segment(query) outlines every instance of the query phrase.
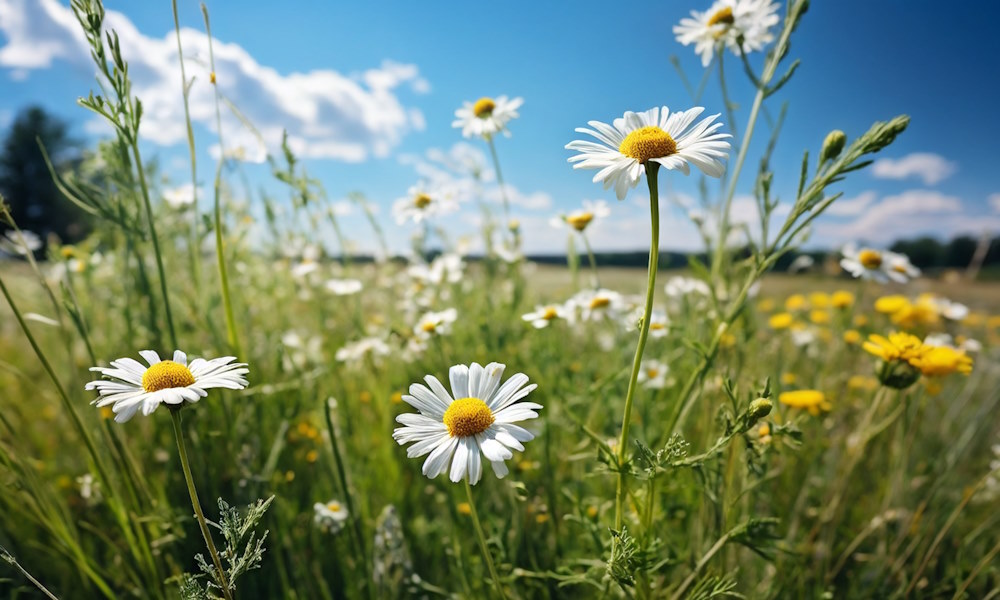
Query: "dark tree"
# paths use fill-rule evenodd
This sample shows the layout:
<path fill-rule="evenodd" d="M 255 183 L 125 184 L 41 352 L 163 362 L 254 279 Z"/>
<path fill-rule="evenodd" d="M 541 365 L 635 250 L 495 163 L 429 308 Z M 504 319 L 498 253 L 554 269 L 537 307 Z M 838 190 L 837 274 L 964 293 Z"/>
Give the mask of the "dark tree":
<path fill-rule="evenodd" d="M 64 242 L 76 241 L 85 236 L 89 228 L 85 213 L 61 194 L 54 183 L 39 146 L 39 140 L 45 148 L 57 172 L 74 168 L 79 161 L 80 154 L 76 144 L 68 137 L 67 124 L 39 107 L 33 106 L 20 112 L 9 129 L 0 154 L 0 190 L 10 207 L 15 221 L 21 229 L 33 231 L 44 239 L 50 234 L 55 234 Z"/>

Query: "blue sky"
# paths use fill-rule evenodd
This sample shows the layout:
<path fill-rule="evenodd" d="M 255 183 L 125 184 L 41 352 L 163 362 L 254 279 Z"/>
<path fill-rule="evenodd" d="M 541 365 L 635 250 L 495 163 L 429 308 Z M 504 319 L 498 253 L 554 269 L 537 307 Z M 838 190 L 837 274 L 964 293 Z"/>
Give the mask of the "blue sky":
<path fill-rule="evenodd" d="M 303 1 L 276 6 L 269 1 L 209 1 L 220 89 L 254 120 L 272 146 L 284 127 L 298 143 L 310 174 L 322 180 L 333 199 L 358 189 L 377 202 L 398 248 L 404 247 L 408 228 L 390 224 L 390 205 L 430 170 L 441 171 L 432 158 L 464 142 L 450 122 L 462 101 L 505 94 L 526 99 L 509 139 L 497 140 L 504 176 L 516 189 L 514 211 L 524 223 L 527 251 L 559 251 L 565 237 L 546 223 L 551 215 L 578 207 L 584 199 L 605 199 L 613 215 L 594 229 L 594 245 L 603 250 L 641 249 L 649 236 L 643 187 L 621 204 L 591 181 L 592 173 L 571 170 L 564 145 L 578 136 L 572 130 L 593 119 L 609 122 L 623 112 L 663 105 L 680 110 L 693 104 L 668 59 L 676 54 L 689 78 L 698 81 L 703 70 L 692 50 L 676 42 L 670 28 L 692 9 L 706 10 L 711 3 L 701 0 L 661 2 L 623 14 L 620 2 L 547 3 L 511 1 L 485 11 L 468 4 Z M 1000 118 L 994 108 L 1000 87 L 1000 42 L 994 34 L 1000 3 L 954 3 L 946 9 L 932 0 L 816 0 L 793 38 L 792 55 L 803 62 L 793 81 L 769 103 L 775 113 L 785 99 L 791 108 L 774 161 L 777 192 L 791 201 L 802 150 L 816 151 L 827 131 L 838 127 L 854 138 L 875 121 L 906 113 L 913 119 L 909 130 L 882 156 L 878 169 L 856 174 L 839 186 L 847 200 L 817 224 L 812 245 L 833 245 L 856 239 L 887 245 L 896 237 L 927 233 L 945 238 L 958 233 L 1000 233 L 1000 179 L 996 174 Z M 74 100 L 94 87 L 93 69 L 79 43 L 66 0 L 0 0 L 0 126 L 6 126 L 19 108 L 35 102 L 71 121 L 80 138 L 107 135 Z M 118 29 L 148 113 L 143 129 L 147 156 L 158 155 L 173 184 L 189 183 L 170 1 L 107 1 L 110 25 Z M 189 75 L 197 76 L 193 99 L 202 186 L 214 170 L 214 106 L 210 101 L 199 2 L 179 0 Z M 698 238 L 679 210 L 665 210 L 665 246 L 678 249 L 696 248 Z M 743 131 L 752 93 L 731 54 L 726 57 L 739 129 Z M 222 128 L 227 146 L 257 147 L 253 138 L 228 116 Z M 682 196 L 695 196 L 698 178 L 669 173 L 666 188 Z M 473 230 L 474 205 L 444 221 L 449 230 Z M 243 168 L 254 183 L 276 190 L 266 166 L 247 163 Z M 711 114 L 722 110 L 714 73 L 701 102 Z M 751 155 L 738 192 L 749 193 L 757 160 Z M 737 198 L 738 218 L 748 218 L 752 202 Z M 372 242 L 359 232 L 356 243 L 369 249 Z M 360 215 L 344 215 L 349 230 Z M 483 151 L 481 141 L 464 141 Z"/>

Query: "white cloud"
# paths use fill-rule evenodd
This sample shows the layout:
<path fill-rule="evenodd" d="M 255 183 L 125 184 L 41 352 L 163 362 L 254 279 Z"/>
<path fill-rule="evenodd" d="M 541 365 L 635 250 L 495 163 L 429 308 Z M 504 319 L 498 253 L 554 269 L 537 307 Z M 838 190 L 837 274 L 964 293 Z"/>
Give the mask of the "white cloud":
<path fill-rule="evenodd" d="M 288 129 L 290 147 L 303 157 L 337 159 L 356 163 L 373 156 L 386 156 L 408 132 L 424 128 L 424 117 L 417 108 L 403 106 L 396 92 L 406 85 L 414 94 L 430 90 L 415 65 L 384 61 L 380 66 L 349 76 L 330 70 L 283 74 L 260 63 L 238 44 L 213 40 L 218 86 L 258 130 L 269 151 L 277 151 L 283 130 Z M 133 92 L 143 100 L 144 114 L 140 132 L 144 139 L 166 146 L 186 140 L 175 34 L 172 30 L 159 39 L 141 33 L 124 14 L 107 10 L 105 27 L 117 30 L 133 81 Z M 72 11 L 55 0 L 0 0 L 0 29 L 8 41 L 0 50 L 0 66 L 17 71 L 48 68 L 61 61 L 92 72 L 86 41 Z M 182 27 L 181 34 L 188 76 L 196 78 L 190 92 L 191 120 L 215 130 L 214 89 L 209 82 L 208 37 L 200 31 Z M 263 157 L 257 137 L 249 132 L 232 113 L 223 106 L 223 136 L 227 150 L 241 148 L 249 160 Z"/>
<path fill-rule="evenodd" d="M 845 223 L 821 223 L 815 228 L 819 235 L 837 240 L 864 239 L 875 241 L 888 241 L 897 237 L 909 237 L 917 233 L 937 233 L 943 235 L 950 233 L 947 229 L 959 222 L 955 217 L 963 217 L 961 201 L 956 196 L 949 196 L 933 190 L 910 190 L 900 194 L 886 197 L 868 208 L 855 220 Z"/>
<path fill-rule="evenodd" d="M 988 198 L 988 202 L 993 211 L 1000 213 L 1000 193 L 992 193 Z"/>
<path fill-rule="evenodd" d="M 861 215 L 877 198 L 876 192 L 872 191 L 866 191 L 852 198 L 839 198 L 825 210 L 824 214 L 834 216 L 840 216 L 845 217 Z"/>
<path fill-rule="evenodd" d="M 904 179 L 914 176 L 921 178 L 926 185 L 934 185 L 952 175 L 957 169 L 956 163 L 950 161 L 939 155 L 931 153 L 913 153 L 897 159 L 883 158 L 876 160 L 872 166 L 872 174 L 876 177 L 888 179 Z"/>

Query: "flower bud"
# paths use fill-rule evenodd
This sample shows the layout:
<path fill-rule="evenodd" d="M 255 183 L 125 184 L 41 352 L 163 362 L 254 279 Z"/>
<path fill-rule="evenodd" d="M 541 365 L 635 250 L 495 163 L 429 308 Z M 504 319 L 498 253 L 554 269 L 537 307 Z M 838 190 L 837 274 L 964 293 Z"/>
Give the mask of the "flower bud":
<path fill-rule="evenodd" d="M 876 374 L 880 382 L 884 385 L 891 388 L 899 390 L 906 389 L 915 383 L 921 377 L 921 371 L 917 368 L 904 361 L 879 361 L 876 365 Z"/>
<path fill-rule="evenodd" d="M 828 160 L 832 160 L 838 157 L 846 144 L 846 136 L 844 132 L 840 130 L 832 130 L 826 137 L 823 143 L 820 155 L 820 162 L 822 163 Z"/>
<path fill-rule="evenodd" d="M 767 416 L 771 412 L 773 405 L 769 399 L 765 398 L 757 398 L 750 403 L 747 413 L 747 424 L 748 428 L 754 425 L 758 420 Z"/>

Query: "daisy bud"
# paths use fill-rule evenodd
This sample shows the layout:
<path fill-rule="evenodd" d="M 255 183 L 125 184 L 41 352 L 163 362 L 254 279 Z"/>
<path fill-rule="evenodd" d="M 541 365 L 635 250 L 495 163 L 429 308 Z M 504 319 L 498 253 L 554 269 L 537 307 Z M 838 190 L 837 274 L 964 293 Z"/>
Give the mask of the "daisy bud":
<path fill-rule="evenodd" d="M 751 427 L 762 418 L 767 416 L 771 412 L 773 405 L 769 399 L 765 398 L 758 398 L 750 403 L 747 413 L 747 429 Z"/>
<path fill-rule="evenodd" d="M 905 361 L 878 361 L 876 368 L 876 374 L 880 382 L 884 385 L 891 388 L 899 390 L 906 389 L 915 383 L 921 377 L 921 371 L 917 368 Z"/>
<path fill-rule="evenodd" d="M 832 160 L 838 157 L 846 144 L 846 136 L 844 132 L 840 130 L 833 130 L 825 137 L 820 154 L 820 162 L 822 163 L 828 160 Z"/>

